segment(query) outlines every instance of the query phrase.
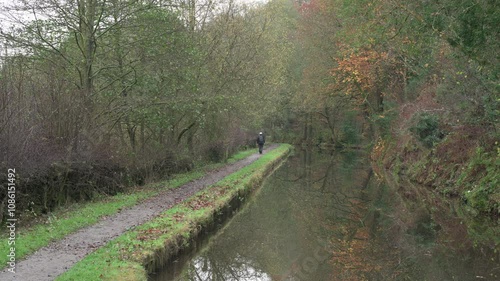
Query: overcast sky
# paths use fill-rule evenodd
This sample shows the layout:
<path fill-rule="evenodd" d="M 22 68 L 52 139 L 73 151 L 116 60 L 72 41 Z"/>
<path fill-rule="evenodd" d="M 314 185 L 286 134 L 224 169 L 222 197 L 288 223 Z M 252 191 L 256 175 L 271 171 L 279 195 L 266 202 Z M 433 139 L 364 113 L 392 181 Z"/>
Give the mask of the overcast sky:
<path fill-rule="evenodd" d="M 0 0 L 0 27 L 6 29 L 9 25 L 10 27 L 9 20 L 5 17 L 3 9 L 1 9 L 3 6 L 11 4 L 18 2 L 14 0 Z M 236 3 L 246 4 L 261 3 L 265 3 L 269 1 L 267 0 L 234 0 L 236 1 Z M 30 17 L 29 14 L 28 17 Z"/>
<path fill-rule="evenodd" d="M 15 0 L 0 0 L 0 30 L 7 31 L 13 26 L 14 22 L 12 22 L 5 14 L 5 10 L 2 8 L 6 5 L 11 5 L 19 2 Z M 270 0 L 235 0 L 236 3 L 245 4 L 260 4 L 268 2 Z M 4 54 L 5 49 L 4 48 L 4 43 L 2 39 L 0 39 L 0 57 Z M 26 19 L 33 19 L 34 17 L 29 12 L 26 16 Z M 1 63 L 1 59 L 0 58 L 0 63 Z M 198 1 L 202 1 L 204 0 L 200 0 Z"/>

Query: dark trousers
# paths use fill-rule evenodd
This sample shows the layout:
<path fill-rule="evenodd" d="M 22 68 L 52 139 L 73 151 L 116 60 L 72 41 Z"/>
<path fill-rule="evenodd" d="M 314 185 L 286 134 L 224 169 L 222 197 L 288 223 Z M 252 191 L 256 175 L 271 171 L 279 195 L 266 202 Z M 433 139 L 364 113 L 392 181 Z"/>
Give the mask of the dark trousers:
<path fill-rule="evenodd" d="M 263 148 L 264 144 L 260 144 L 260 142 L 258 145 L 259 149 L 259 153 L 262 154 L 263 150 Z"/>

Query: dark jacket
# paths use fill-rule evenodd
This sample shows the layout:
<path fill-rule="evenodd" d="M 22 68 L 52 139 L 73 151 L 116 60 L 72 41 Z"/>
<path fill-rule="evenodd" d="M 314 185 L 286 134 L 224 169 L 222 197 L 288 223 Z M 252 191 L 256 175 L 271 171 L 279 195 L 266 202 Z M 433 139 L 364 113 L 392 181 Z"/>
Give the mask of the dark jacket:
<path fill-rule="evenodd" d="M 263 145 L 265 142 L 265 136 L 263 134 L 259 134 L 259 135 L 256 140 L 256 141 L 259 145 Z"/>

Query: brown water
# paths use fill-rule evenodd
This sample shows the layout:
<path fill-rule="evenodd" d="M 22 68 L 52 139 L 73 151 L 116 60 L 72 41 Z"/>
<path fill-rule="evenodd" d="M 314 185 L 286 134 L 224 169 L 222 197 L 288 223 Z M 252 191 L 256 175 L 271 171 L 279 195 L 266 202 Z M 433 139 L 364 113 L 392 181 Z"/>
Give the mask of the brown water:
<path fill-rule="evenodd" d="M 468 229 L 457 215 L 443 214 L 439 208 L 420 206 L 417 199 L 413 198 L 408 199 L 375 178 L 370 168 L 367 155 L 355 152 L 343 153 L 297 150 L 296 155 L 291 157 L 283 166 L 267 179 L 262 187 L 240 211 L 214 234 L 197 242 L 191 253 L 187 253 L 168 265 L 161 271 L 150 276 L 152 280 L 161 281 L 184 280 L 238 280 L 242 281 L 259 280 L 301 280 L 308 281 L 337 280 L 500 280 L 500 266 L 498 254 L 488 242 L 473 248 L 474 243 L 467 234 Z"/>

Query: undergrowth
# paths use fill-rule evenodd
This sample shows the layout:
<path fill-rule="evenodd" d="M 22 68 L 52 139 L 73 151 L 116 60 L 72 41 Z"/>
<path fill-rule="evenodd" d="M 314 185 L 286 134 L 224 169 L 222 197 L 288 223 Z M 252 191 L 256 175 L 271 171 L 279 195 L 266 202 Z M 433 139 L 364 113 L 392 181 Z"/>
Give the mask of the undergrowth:
<path fill-rule="evenodd" d="M 474 156 L 469 163 L 465 171 L 461 174 L 457 184 L 460 185 L 464 185 L 466 190 L 464 194 L 467 204 L 478 211 L 500 215 L 500 146 L 498 146 L 498 142 L 496 142 L 496 151 L 485 151 L 483 147 L 478 147 Z"/>

